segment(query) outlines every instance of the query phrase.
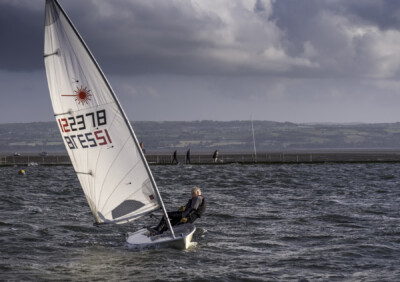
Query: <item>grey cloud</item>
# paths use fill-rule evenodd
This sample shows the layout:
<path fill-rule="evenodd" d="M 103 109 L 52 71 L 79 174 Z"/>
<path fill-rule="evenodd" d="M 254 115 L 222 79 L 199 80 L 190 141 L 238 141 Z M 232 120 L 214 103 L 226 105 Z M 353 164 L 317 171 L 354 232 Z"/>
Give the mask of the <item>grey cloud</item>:
<path fill-rule="evenodd" d="M 204 15 L 200 18 L 192 17 L 196 13 L 189 4 L 184 8 L 176 6 L 169 2 L 152 1 L 146 2 L 134 2 L 126 3 L 122 1 L 123 7 L 118 7 L 115 13 L 119 13 L 123 10 L 123 17 L 103 17 L 86 26 L 87 29 L 97 29 L 102 31 L 96 37 L 92 36 L 87 40 L 89 45 L 94 46 L 94 52 L 98 53 L 108 68 L 112 73 L 131 73 L 135 74 L 162 73 L 201 73 L 210 68 L 206 63 L 205 49 L 215 48 L 215 43 L 202 38 L 205 31 L 209 31 L 221 24 L 218 19 L 209 15 Z M 119 63 L 114 63 L 117 58 Z M 218 66 L 211 64 L 213 68 Z"/>
<path fill-rule="evenodd" d="M 295 58 L 286 57 L 280 50 L 280 31 L 267 19 L 261 25 L 256 17 L 268 14 L 264 2 L 260 0 L 254 1 L 253 9 L 256 13 L 237 8 L 229 10 L 231 19 L 224 19 L 221 15 L 222 11 L 201 9 L 194 2 L 156 1 L 133 1 L 119 0 L 110 2 L 106 1 L 60 1 L 100 63 L 106 73 L 117 74 L 155 74 L 159 73 L 192 74 L 232 74 L 236 75 L 247 74 L 272 74 L 294 68 L 292 64 L 298 64 Z M 1 34 L 9 39 L 2 47 L 3 51 L 0 56 L 2 70 L 23 71 L 43 68 L 42 56 L 44 0 L 34 0 L 42 9 L 34 9 L 30 6 L 22 5 L 21 1 L 0 3 L 0 13 Z M 280 56 L 275 60 L 276 53 Z"/>
<path fill-rule="evenodd" d="M 283 0 L 276 1 L 256 0 L 250 2 L 249 9 L 239 2 L 231 6 L 201 6 L 195 1 L 129 1 L 125 0 L 105 1 L 60 1 L 107 74 L 127 74 L 238 75 L 250 75 L 292 77 L 306 77 L 389 76 L 397 73 L 398 59 L 383 63 L 385 58 L 395 53 L 381 54 L 381 49 L 376 46 L 378 39 L 382 45 L 393 44 L 387 49 L 392 50 L 398 35 L 385 35 L 386 30 L 395 29 L 400 17 L 399 4 L 394 0 L 377 1 L 371 0 L 303 0 L 299 1 Z M 10 1 L 0 2 L 0 31 L 3 38 L 10 38 L 2 43 L 2 51 L 0 55 L 1 69 L 15 71 L 42 69 L 44 0 L 32 0 L 30 5 L 23 5 L 23 1 Z M 367 27 L 379 27 L 383 32 L 367 33 L 358 36 L 348 35 L 349 31 Z"/>
<path fill-rule="evenodd" d="M 59 1 L 105 70 L 111 73 L 118 74 L 130 73 L 135 74 L 158 73 L 201 73 L 218 68 L 218 64 L 207 59 L 206 50 L 217 48 L 218 43 L 208 40 L 206 34 L 223 24 L 217 17 L 211 14 L 196 15 L 194 8 L 189 2 L 183 5 L 178 5 L 174 2 L 160 1 L 120 1 Z M 32 0 L 43 9 L 34 9 L 30 6 L 23 5 L 21 1 L 13 2 L 9 1 L 0 3 L 0 34 L 8 40 L 2 42 L 2 51 L 0 55 L 0 69 L 14 71 L 23 71 L 43 68 L 42 56 L 43 44 L 44 0 Z"/>
<path fill-rule="evenodd" d="M 43 67 L 43 33 L 44 11 L 35 9 L 32 5 L 23 6 L 21 2 L 17 1 L 0 2 L 0 33 L 1 37 L 0 68 L 4 70 L 15 71 L 31 71 Z M 44 5 L 44 1 L 35 1 L 36 3 Z"/>
<path fill-rule="evenodd" d="M 254 12 L 265 12 L 266 10 L 266 8 L 264 4 L 261 0 L 256 0 L 254 6 Z"/>
<path fill-rule="evenodd" d="M 399 30 L 400 26 L 400 6 L 398 0 L 382 0 L 378 1 L 372 0 L 366 0 L 360 1 L 355 0 L 347 1 L 341 0 L 337 6 L 342 8 L 349 16 L 353 16 L 357 17 L 361 20 L 366 22 L 370 24 L 378 26 L 380 29 L 385 30 L 392 29 Z"/>
<path fill-rule="evenodd" d="M 395 75 L 400 64 L 395 46 L 400 38 L 399 28 L 392 19 L 399 19 L 400 2 L 396 1 L 350 0 L 337 0 L 327 1 L 311 0 L 295 1 L 282 0 L 274 2 L 274 13 L 271 18 L 275 21 L 280 29 L 286 33 L 284 45 L 288 53 L 292 56 L 305 56 L 306 46 L 311 48 L 314 54 L 310 59 L 318 63 L 320 67 L 316 69 L 306 69 L 296 70 L 302 72 L 305 76 L 309 75 L 315 77 L 389 77 Z M 388 26 L 392 27 L 393 33 L 388 32 Z"/>
<path fill-rule="evenodd" d="M 400 59 L 399 2 L 379 0 L 198 0 L 59 0 L 93 52 L 114 88 L 129 117 L 134 120 L 174 120 L 215 119 L 220 120 L 249 119 L 251 113 L 257 119 L 302 122 L 377 122 L 398 121 Z M 0 105 L 0 121 L 5 122 L 23 122 L 39 120 L 53 120 L 43 63 L 44 0 L 0 0 L 0 30 L 2 39 L 0 57 L 0 77 L 3 101 Z M 164 105 L 174 104 L 173 109 Z"/>

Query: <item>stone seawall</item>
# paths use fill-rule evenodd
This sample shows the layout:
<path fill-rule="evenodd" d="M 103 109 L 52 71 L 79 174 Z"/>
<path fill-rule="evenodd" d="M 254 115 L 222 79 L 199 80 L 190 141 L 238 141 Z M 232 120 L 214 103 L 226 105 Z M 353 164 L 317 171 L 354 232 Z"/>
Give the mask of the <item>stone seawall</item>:
<path fill-rule="evenodd" d="M 219 154 L 216 164 L 240 163 L 245 164 L 259 163 L 263 164 L 284 163 L 314 163 L 337 162 L 341 163 L 354 162 L 400 162 L 400 151 L 367 151 L 353 152 L 347 151 L 345 152 L 272 152 L 258 153 L 256 157 L 254 154 L 239 153 Z M 45 157 L 39 156 L 0 156 L 0 166 L 25 165 L 71 165 L 71 161 L 67 155 L 49 155 Z M 173 159 L 171 154 L 146 154 L 146 159 L 150 165 L 157 164 L 167 165 L 172 163 Z M 190 161 L 191 164 L 214 164 L 211 154 L 191 154 Z M 186 156 L 183 154 L 178 156 L 179 163 L 186 164 Z"/>

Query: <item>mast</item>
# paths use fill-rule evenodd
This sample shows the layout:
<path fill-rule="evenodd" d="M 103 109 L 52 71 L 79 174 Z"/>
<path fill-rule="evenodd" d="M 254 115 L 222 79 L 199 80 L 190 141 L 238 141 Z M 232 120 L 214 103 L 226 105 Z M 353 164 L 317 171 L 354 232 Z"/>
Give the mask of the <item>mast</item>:
<path fill-rule="evenodd" d="M 256 163 L 257 161 L 256 147 L 255 140 L 255 136 L 253 122 L 253 118 L 251 115 L 252 134 L 253 138 L 253 143 L 254 155 L 254 159 Z"/>
<path fill-rule="evenodd" d="M 46 4 L 50 2 L 52 5 L 56 5 L 68 22 L 77 37 L 88 54 L 93 63 L 96 67 L 101 76 L 105 83 L 111 95 L 121 114 L 133 140 L 135 145 L 138 150 L 140 156 L 143 163 L 158 199 L 160 205 L 167 220 L 168 226 L 174 238 L 175 238 L 174 232 L 169 220 L 168 215 L 163 202 L 162 198 L 147 162 L 146 159 L 131 125 L 118 99 L 117 98 L 115 93 L 106 77 L 90 50 L 70 19 L 67 14 L 57 0 L 46 0 Z M 44 55 L 45 58 L 49 55 Z"/>

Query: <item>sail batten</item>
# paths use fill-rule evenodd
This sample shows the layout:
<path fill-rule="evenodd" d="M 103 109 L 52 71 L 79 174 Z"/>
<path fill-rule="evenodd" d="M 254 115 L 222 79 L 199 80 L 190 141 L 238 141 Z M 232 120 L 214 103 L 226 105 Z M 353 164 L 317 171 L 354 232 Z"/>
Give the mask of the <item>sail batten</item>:
<path fill-rule="evenodd" d="M 44 49 L 44 58 L 50 95 L 56 120 L 65 145 L 96 222 L 122 223 L 134 220 L 150 212 L 160 208 L 163 204 L 155 182 L 130 123 L 110 85 L 91 52 L 66 14 L 56 0 L 46 0 L 45 40 Z"/>

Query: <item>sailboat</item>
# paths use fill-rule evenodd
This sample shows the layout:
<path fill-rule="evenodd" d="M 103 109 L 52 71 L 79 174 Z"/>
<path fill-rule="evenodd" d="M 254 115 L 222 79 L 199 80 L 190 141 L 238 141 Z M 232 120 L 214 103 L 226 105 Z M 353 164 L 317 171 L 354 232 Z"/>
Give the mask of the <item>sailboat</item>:
<path fill-rule="evenodd" d="M 130 123 L 110 84 L 81 36 L 57 0 L 46 0 L 45 9 L 44 60 L 49 90 L 55 117 L 66 148 L 92 213 L 97 224 L 124 224 L 161 209 L 164 215 L 168 219 L 167 213 L 158 188 Z M 128 243 L 139 247 L 156 244 L 182 248 L 187 248 L 196 229 L 193 224 L 186 224 L 173 228 L 167 219 L 168 231 L 163 234 L 153 236 L 144 228 L 126 237 Z"/>

